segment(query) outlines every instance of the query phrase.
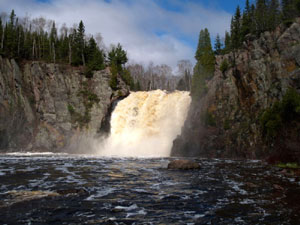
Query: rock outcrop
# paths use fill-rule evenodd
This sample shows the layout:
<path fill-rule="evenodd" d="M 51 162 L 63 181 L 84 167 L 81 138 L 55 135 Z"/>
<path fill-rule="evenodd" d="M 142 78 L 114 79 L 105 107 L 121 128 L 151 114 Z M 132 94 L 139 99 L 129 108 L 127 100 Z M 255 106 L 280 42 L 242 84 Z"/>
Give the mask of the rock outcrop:
<path fill-rule="evenodd" d="M 101 123 L 107 115 L 108 110 L 113 101 L 117 99 L 121 96 L 125 96 L 129 94 L 129 89 L 121 79 L 119 79 L 118 91 L 113 91 L 110 87 L 109 83 L 111 75 L 109 69 L 94 72 L 93 78 L 88 79 L 84 76 L 82 68 L 76 68 L 65 65 L 51 64 L 40 62 L 23 62 L 20 67 L 14 59 L 9 60 L 0 56 L 0 148 L 3 151 L 13 151 L 17 150 L 30 151 L 62 151 L 71 146 L 72 151 L 77 151 L 75 147 L 88 137 L 94 137 L 98 134 L 101 127 Z"/>
<path fill-rule="evenodd" d="M 300 160 L 300 117 L 286 123 L 278 130 L 276 138 L 266 140 L 261 128 L 260 118 L 264 111 L 273 106 L 276 101 L 281 101 L 288 89 L 296 90 L 300 94 L 300 18 L 288 28 L 281 25 L 273 32 L 265 32 L 257 39 L 249 37 L 240 50 L 223 56 L 216 56 L 216 70 L 213 78 L 207 82 L 207 93 L 199 100 L 193 99 L 189 114 L 181 135 L 173 143 L 172 156 L 196 156 L 221 157 L 264 158 L 271 156 L 286 157 Z M 226 60 L 228 65 L 224 66 Z"/>
<path fill-rule="evenodd" d="M 191 160 L 190 160 L 178 159 L 180 160 L 175 160 L 170 162 L 168 165 L 168 169 L 172 169 L 187 170 L 196 170 L 201 168 L 199 164 L 200 163 L 195 162 Z"/>

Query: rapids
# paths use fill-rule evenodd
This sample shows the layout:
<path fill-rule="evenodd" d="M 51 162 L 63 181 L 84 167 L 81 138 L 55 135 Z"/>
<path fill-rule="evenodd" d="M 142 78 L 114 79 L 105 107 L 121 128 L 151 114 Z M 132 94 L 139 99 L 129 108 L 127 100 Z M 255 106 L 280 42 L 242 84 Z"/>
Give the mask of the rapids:
<path fill-rule="evenodd" d="M 0 224 L 118 224 L 273 224 L 299 224 L 300 218 L 300 181 L 298 175 L 284 175 L 282 169 L 271 167 L 259 161 L 203 159 L 194 159 L 201 164 L 202 169 L 189 171 L 166 170 L 170 158 L 114 158 L 59 154 L 16 154 L 0 155 Z"/>
<path fill-rule="evenodd" d="M 170 93 L 165 91 L 157 90 L 156 91 L 144 92 L 133 92 L 126 98 L 118 103 L 112 115 L 111 122 L 111 133 L 107 140 L 103 143 L 99 144 L 97 154 L 101 156 L 132 157 L 169 157 L 173 141 L 180 133 L 188 112 L 191 100 L 188 92 L 182 92 L 178 91 Z"/>

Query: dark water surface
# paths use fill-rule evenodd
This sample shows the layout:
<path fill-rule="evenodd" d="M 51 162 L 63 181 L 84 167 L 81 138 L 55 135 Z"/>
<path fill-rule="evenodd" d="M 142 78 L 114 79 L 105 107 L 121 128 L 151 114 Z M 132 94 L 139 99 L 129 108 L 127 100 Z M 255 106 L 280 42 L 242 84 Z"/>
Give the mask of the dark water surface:
<path fill-rule="evenodd" d="M 199 159 L 203 169 L 196 171 L 179 171 L 166 169 L 168 163 L 171 159 L 166 158 L 148 159 L 120 159 L 48 154 L 44 155 L 28 155 L 12 154 L 10 155 L 0 155 L 0 224 L 300 224 L 300 185 L 299 176 L 276 168 L 272 168 L 259 161 L 244 161 Z"/>

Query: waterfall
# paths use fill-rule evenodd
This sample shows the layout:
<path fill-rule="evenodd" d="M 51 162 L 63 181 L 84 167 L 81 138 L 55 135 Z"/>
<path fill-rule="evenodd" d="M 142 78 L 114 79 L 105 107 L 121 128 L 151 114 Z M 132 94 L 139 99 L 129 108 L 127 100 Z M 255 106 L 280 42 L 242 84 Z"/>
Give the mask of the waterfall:
<path fill-rule="evenodd" d="M 111 131 L 110 135 L 98 149 L 98 155 L 103 156 L 130 157 L 169 157 L 173 141 L 180 132 L 186 118 L 188 110 L 190 105 L 191 99 L 188 92 L 184 92 L 178 91 L 170 93 L 160 90 L 145 92 L 133 92 L 126 98 L 118 103 L 111 117 Z"/>

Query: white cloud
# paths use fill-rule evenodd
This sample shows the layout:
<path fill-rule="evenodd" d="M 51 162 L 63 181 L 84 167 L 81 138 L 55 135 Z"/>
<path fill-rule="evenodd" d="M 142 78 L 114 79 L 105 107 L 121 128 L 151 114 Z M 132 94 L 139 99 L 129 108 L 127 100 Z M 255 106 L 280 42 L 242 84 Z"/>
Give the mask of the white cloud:
<path fill-rule="evenodd" d="M 53 19 L 59 24 L 66 22 L 69 27 L 83 19 L 86 28 L 86 32 L 93 34 L 100 32 L 102 35 L 107 46 L 120 42 L 127 51 L 130 59 L 136 62 L 142 62 L 146 64 L 151 60 L 156 64 L 160 64 L 164 63 L 170 65 L 174 68 L 178 60 L 183 59 L 189 59 L 193 61 L 195 49 L 181 37 L 185 37 L 196 42 L 200 29 L 208 27 L 213 37 L 218 33 L 223 34 L 229 26 L 231 15 L 223 11 L 203 7 L 201 4 L 191 3 L 183 3 L 178 0 L 174 0 L 182 10 L 179 12 L 173 11 L 169 11 L 160 7 L 151 0 L 112 0 L 108 3 L 103 0 L 53 0 L 49 3 L 42 3 L 32 0 L 1 0 L 0 4 L 0 8 L 9 13 L 11 9 L 15 9 L 17 16 L 23 16 L 27 13 L 33 17 L 43 16 L 49 19 Z M 157 30 L 164 33 L 160 36 L 156 35 Z"/>

